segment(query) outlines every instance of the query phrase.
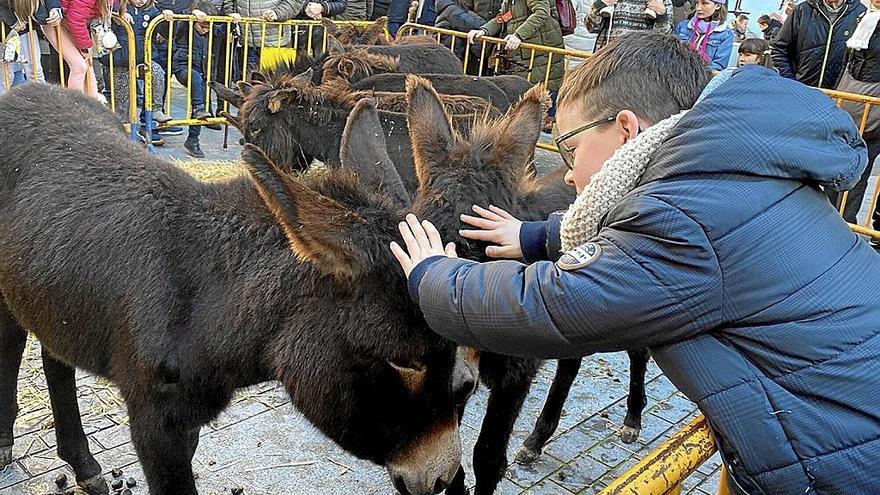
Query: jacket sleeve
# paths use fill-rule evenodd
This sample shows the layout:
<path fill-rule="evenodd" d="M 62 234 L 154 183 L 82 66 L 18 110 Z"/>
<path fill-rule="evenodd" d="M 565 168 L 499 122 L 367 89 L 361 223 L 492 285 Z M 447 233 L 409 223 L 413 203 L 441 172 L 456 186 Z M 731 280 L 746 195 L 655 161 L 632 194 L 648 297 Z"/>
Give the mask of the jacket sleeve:
<path fill-rule="evenodd" d="M 293 18 L 300 14 L 305 6 L 306 0 L 282 0 L 271 10 L 274 10 L 278 16 L 278 21 L 285 21 Z"/>
<path fill-rule="evenodd" d="M 539 261 L 555 261 L 561 254 L 561 244 L 560 239 L 561 223 L 564 212 L 560 211 L 552 214 L 546 221 L 528 222 L 523 222 L 519 234 L 520 245 L 526 263 L 533 263 Z"/>
<path fill-rule="evenodd" d="M 92 47 L 93 44 L 88 24 L 91 20 L 91 6 L 93 3 L 86 0 L 72 0 L 70 6 L 64 13 L 64 20 L 76 46 L 80 50 L 86 50 Z"/>
<path fill-rule="evenodd" d="M 222 9 L 222 14 L 227 16 L 233 13 L 237 13 L 238 11 L 236 4 L 236 0 L 223 0 Z"/>
<path fill-rule="evenodd" d="M 664 34 L 668 34 L 672 31 L 673 23 L 673 5 L 671 0 L 665 0 L 664 5 L 666 10 L 664 14 L 658 16 L 654 23 L 653 30 Z"/>
<path fill-rule="evenodd" d="M 603 22 L 603 18 L 600 14 L 601 10 L 608 6 L 600 0 L 596 0 L 592 5 L 584 21 L 586 29 L 591 33 L 598 33 L 602 28 Z"/>
<path fill-rule="evenodd" d="M 524 41 L 532 38 L 537 33 L 538 33 L 544 24 L 551 16 L 549 0 L 526 0 L 528 8 L 531 13 L 525 20 L 516 30 L 515 34 L 519 39 Z"/>
<path fill-rule="evenodd" d="M 785 21 L 771 42 L 771 51 L 773 62 L 775 67 L 783 77 L 795 79 L 795 71 L 792 62 L 791 62 L 794 50 L 796 49 L 799 20 L 801 14 L 800 5 Z"/>
<path fill-rule="evenodd" d="M 480 29 L 483 29 L 487 34 L 487 36 L 494 37 L 498 36 L 502 30 L 502 24 L 497 23 L 493 18 L 484 23 Z"/>
<path fill-rule="evenodd" d="M 451 28 L 458 31 L 466 32 L 474 29 L 478 29 L 487 21 L 475 13 L 465 8 L 454 0 L 436 0 L 435 5 L 435 10 L 438 16 L 446 20 Z"/>
<path fill-rule="evenodd" d="M 720 71 L 728 67 L 730 60 L 734 39 L 734 35 L 732 30 L 728 29 L 719 34 L 725 37 L 714 54 L 713 58 L 708 64 L 710 69 Z"/>
<path fill-rule="evenodd" d="M 336 16 L 344 13 L 347 7 L 347 0 L 330 0 L 326 1 L 321 1 L 324 10 L 323 15 L 330 17 Z"/>
<path fill-rule="evenodd" d="M 613 214 L 615 219 L 592 240 L 601 247 L 591 264 L 569 271 L 545 260 L 528 266 L 512 261 L 481 263 L 441 257 L 430 258 L 419 264 L 410 276 L 410 290 L 433 331 L 458 343 L 505 355 L 541 358 L 560 358 L 662 345 L 687 339 L 722 324 L 722 283 L 717 259 L 702 227 L 679 210 L 656 198 L 639 197 Z"/>

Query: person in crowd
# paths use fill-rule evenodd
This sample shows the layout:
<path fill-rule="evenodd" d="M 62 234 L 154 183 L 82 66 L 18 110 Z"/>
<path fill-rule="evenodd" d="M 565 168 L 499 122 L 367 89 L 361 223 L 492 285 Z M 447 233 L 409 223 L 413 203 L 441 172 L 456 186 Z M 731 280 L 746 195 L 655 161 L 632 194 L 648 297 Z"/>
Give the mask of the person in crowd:
<path fill-rule="evenodd" d="M 698 405 L 711 427 L 733 494 L 814 495 L 874 495 L 880 483 L 878 427 L 877 364 L 880 360 L 880 255 L 851 231 L 819 188 L 842 190 L 855 184 L 867 164 L 866 148 L 852 119 L 827 96 L 758 65 L 727 69 L 711 79 L 701 57 L 671 38 L 646 30 L 621 35 L 567 76 L 559 93 L 558 144 L 569 170 L 564 180 L 579 192 L 570 208 L 544 222 L 522 222 L 498 207 L 476 206 L 460 218 L 473 228 L 459 233 L 466 238 L 488 242 L 487 256 L 508 259 L 483 263 L 455 258 L 455 244 L 445 246 L 435 227 L 409 214 L 399 226 L 405 247 L 392 242 L 391 249 L 407 276 L 410 294 L 432 330 L 456 343 L 503 355 L 555 359 L 648 347 L 654 360 L 675 386 Z M 440 109 L 419 131 L 447 124 Z"/>
<path fill-rule="evenodd" d="M 342 12 L 337 12 L 330 14 L 325 14 L 333 17 L 338 20 L 347 21 L 366 21 L 371 19 L 374 6 L 374 0 L 345 0 Z M 333 9 L 328 5 L 323 7 L 326 12 Z M 344 2 L 335 2 L 338 4 Z"/>
<path fill-rule="evenodd" d="M 865 13 L 866 9 L 858 0 L 808 0 L 796 6 L 771 43 L 772 54 L 775 66 L 783 77 L 795 79 L 807 85 L 822 88 L 835 88 L 842 72 L 847 40 L 852 34 L 860 17 Z"/>
<path fill-rule="evenodd" d="M 769 42 L 772 41 L 782 27 L 782 23 L 780 21 L 765 14 L 758 18 L 757 23 L 762 32 L 764 39 Z"/>
<path fill-rule="evenodd" d="M 240 23 L 243 17 L 257 17 L 269 22 L 280 22 L 308 15 L 305 11 L 307 0 L 224 0 L 223 7 L 224 14 L 232 17 L 236 23 Z M 248 71 L 256 70 L 259 66 L 259 58 L 261 47 L 288 47 L 291 43 L 291 28 L 278 25 L 266 25 L 264 34 L 262 25 L 252 24 L 245 28 L 241 28 L 243 37 L 246 30 L 248 47 L 246 64 Z"/>
<path fill-rule="evenodd" d="M 7 27 L 5 31 L 7 37 L 11 43 L 17 43 L 18 48 L 13 57 L 19 69 L 16 79 L 16 84 L 28 81 L 46 82 L 41 61 L 42 55 L 36 27 L 45 25 L 49 22 L 51 10 L 57 19 L 53 17 L 53 21 L 60 21 L 60 4 L 57 0 L 53 0 L 48 4 L 40 0 L 0 0 L 0 18 Z"/>
<path fill-rule="evenodd" d="M 672 20 L 673 4 L 671 0 L 610 0 L 595 0 L 584 22 L 588 31 L 597 34 L 594 51 L 598 50 L 611 39 L 631 30 L 639 30 L 652 29 L 662 33 L 670 33 L 673 27 Z"/>
<path fill-rule="evenodd" d="M 691 50 L 696 51 L 712 70 L 721 70 L 727 67 L 730 61 L 734 39 L 734 35 L 727 21 L 727 10 L 724 0 L 697 0 L 695 14 L 691 19 L 683 21 L 676 26 L 675 33 L 679 39 L 687 44 Z"/>
<path fill-rule="evenodd" d="M 876 97 L 880 97 L 880 25 L 880 0 L 871 0 L 868 6 L 868 11 L 859 21 L 853 34 L 846 42 L 847 50 L 845 67 L 837 88 L 842 91 Z M 858 216 L 877 157 L 880 153 L 880 108 L 872 107 L 865 122 L 863 136 L 868 148 L 868 165 L 858 182 L 847 195 L 843 216 L 849 223 L 858 223 Z M 863 120 L 864 104 L 853 102 L 842 102 L 841 107 L 851 115 L 855 123 L 860 126 Z M 880 230 L 880 208 L 866 214 L 873 215 L 873 230 Z M 838 205 L 843 195 L 833 191 L 827 191 L 833 203 Z"/>
<path fill-rule="evenodd" d="M 514 73 L 526 78 L 535 83 L 544 81 L 549 62 L 550 70 L 546 83 L 554 102 L 564 74 L 564 57 L 554 57 L 551 62 L 547 54 L 520 49 L 522 42 L 564 49 L 564 42 L 558 19 L 555 0 L 524 0 L 519 1 L 505 0 L 502 4 L 501 12 L 496 19 L 488 20 L 480 29 L 470 30 L 467 41 L 471 44 L 482 36 L 503 37 L 506 42 L 505 49 L 509 51 Z M 544 130 L 549 132 L 555 119 L 555 102 L 545 123 Z"/>
<path fill-rule="evenodd" d="M 128 32 L 121 24 L 113 23 L 112 29 L 119 43 L 119 48 L 104 56 L 101 63 L 105 66 L 104 75 L 105 97 L 114 101 L 115 110 L 120 116 L 128 117 L 130 86 L 129 62 L 131 56 L 128 45 Z M 151 21 L 163 15 L 153 0 L 129 0 L 122 15 L 123 19 L 130 24 L 134 35 L 134 65 L 141 68 L 145 63 L 146 30 Z M 143 73 L 139 68 L 135 82 L 139 108 L 151 110 L 153 120 L 159 123 L 165 123 L 172 119 L 164 113 L 162 102 L 165 88 L 165 72 L 160 64 L 161 60 L 155 54 L 155 42 L 153 46 L 154 54 L 151 61 L 152 81 L 152 101 L 148 106 L 144 101 L 144 80 Z M 113 61 L 113 95 L 110 94 L 110 57 Z"/>
<path fill-rule="evenodd" d="M 110 0 L 60 0 L 61 9 L 52 8 L 46 25 L 41 26 L 49 43 L 60 53 L 71 70 L 67 82 L 67 87 L 104 101 L 103 95 L 99 93 L 96 76 L 92 64 L 92 52 L 93 42 L 89 25 L 92 21 L 98 20 L 107 26 L 110 22 L 111 8 Z"/>
<path fill-rule="evenodd" d="M 323 0 L 318 2 L 308 1 L 303 9 L 304 16 L 313 20 L 320 20 L 324 17 L 337 18 L 346 12 L 348 5 L 348 0 Z M 366 0 L 360 0 L 365 15 L 366 12 Z"/>
<path fill-rule="evenodd" d="M 494 19 L 495 15 L 500 12 L 502 0 L 436 0 L 435 7 L 437 14 L 435 25 L 439 28 L 455 30 L 466 33 L 480 28 L 486 23 Z M 464 61 L 465 49 L 471 51 L 466 72 L 473 74 L 479 73 L 480 47 L 476 45 L 456 42 L 454 49 L 459 58 Z M 486 60 L 483 68 L 486 75 L 491 68 L 491 64 Z M 442 42 L 447 46 L 451 46 L 451 40 L 442 37 Z"/>
<path fill-rule="evenodd" d="M 758 37 L 757 35 L 748 29 L 749 17 L 744 14 L 740 14 L 735 20 L 732 27 L 735 37 L 735 42 L 741 42 L 747 39 Z"/>
<path fill-rule="evenodd" d="M 207 108 L 206 77 L 207 61 L 211 55 L 208 50 L 209 35 L 212 29 L 210 23 L 206 21 L 197 21 L 193 24 L 192 39 L 192 44 L 188 43 L 190 35 L 189 29 L 178 29 L 175 34 L 172 72 L 174 76 L 181 85 L 189 87 L 191 112 L 192 118 L 201 120 L 214 116 Z M 204 154 L 200 147 L 201 125 L 190 125 L 187 138 L 183 146 L 189 155 L 198 158 L 204 158 Z M 191 7 L 204 15 L 211 16 L 218 14 L 215 7 L 206 0 L 195 0 Z M 215 36 L 220 37 L 224 28 L 223 24 L 216 24 L 213 28 Z M 219 124 L 205 124 L 209 129 L 217 130 L 221 128 Z"/>
<path fill-rule="evenodd" d="M 389 19 L 388 24 L 389 33 L 393 36 L 396 36 L 398 29 L 407 21 L 409 10 L 413 0 L 389 0 L 389 5 L 387 15 Z"/>
<path fill-rule="evenodd" d="M 741 67 L 745 65 L 755 64 L 769 68 L 773 68 L 772 58 L 769 44 L 766 40 L 759 38 L 750 38 L 743 41 L 738 48 L 738 66 Z"/>

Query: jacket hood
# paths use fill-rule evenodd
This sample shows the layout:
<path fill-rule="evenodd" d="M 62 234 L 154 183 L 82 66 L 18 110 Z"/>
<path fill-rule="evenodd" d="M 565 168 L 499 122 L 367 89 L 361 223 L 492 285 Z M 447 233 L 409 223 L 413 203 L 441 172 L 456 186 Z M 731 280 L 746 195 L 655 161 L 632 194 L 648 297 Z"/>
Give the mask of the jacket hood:
<path fill-rule="evenodd" d="M 729 72 L 725 71 L 709 84 L 698 102 L 670 133 L 668 138 L 658 149 L 642 178 L 642 183 L 676 176 L 698 174 L 728 174 L 815 183 L 835 191 L 845 190 L 854 186 L 867 164 L 867 148 L 849 114 L 837 108 L 833 100 L 823 93 L 795 81 L 781 77 L 774 71 L 754 64 Z"/>

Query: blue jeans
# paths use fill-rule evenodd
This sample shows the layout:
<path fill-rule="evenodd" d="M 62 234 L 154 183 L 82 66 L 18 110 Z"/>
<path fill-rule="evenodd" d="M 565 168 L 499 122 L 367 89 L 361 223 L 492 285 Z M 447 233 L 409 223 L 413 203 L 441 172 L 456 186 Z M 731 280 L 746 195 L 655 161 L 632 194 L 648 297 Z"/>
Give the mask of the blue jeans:
<path fill-rule="evenodd" d="M 389 32 L 392 36 L 396 36 L 398 30 L 407 20 L 408 11 L 411 0 L 391 0 L 388 15 L 389 20 L 388 27 Z"/>
<path fill-rule="evenodd" d="M 193 67 L 191 74 L 191 105 L 194 112 L 205 110 L 205 82 L 204 77 L 200 71 Z M 175 71 L 174 75 L 180 84 L 187 85 L 187 75 L 186 68 L 179 68 Z M 188 136 L 187 140 L 192 140 L 197 141 L 201 130 L 201 126 L 189 126 Z"/>

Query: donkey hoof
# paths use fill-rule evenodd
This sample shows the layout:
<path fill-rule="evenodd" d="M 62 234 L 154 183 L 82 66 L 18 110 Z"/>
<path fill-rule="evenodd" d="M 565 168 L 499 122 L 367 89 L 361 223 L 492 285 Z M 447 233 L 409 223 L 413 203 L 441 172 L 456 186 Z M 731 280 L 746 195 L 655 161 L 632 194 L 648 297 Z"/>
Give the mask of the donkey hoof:
<path fill-rule="evenodd" d="M 621 430 L 619 435 L 622 442 L 629 444 L 633 443 L 638 440 L 640 432 L 640 428 L 634 428 L 624 425 Z"/>
<path fill-rule="evenodd" d="M 97 475 L 82 481 L 78 481 L 77 484 L 84 492 L 90 495 L 108 495 L 110 491 L 108 486 L 102 475 Z"/>
<path fill-rule="evenodd" d="M 0 447 L 0 470 L 12 463 L 13 459 L 12 446 L 6 446 L 4 447 Z"/>
<path fill-rule="evenodd" d="M 523 445 L 518 451 L 515 457 L 515 463 L 522 465 L 531 465 L 539 459 L 541 452 L 537 452 Z"/>

